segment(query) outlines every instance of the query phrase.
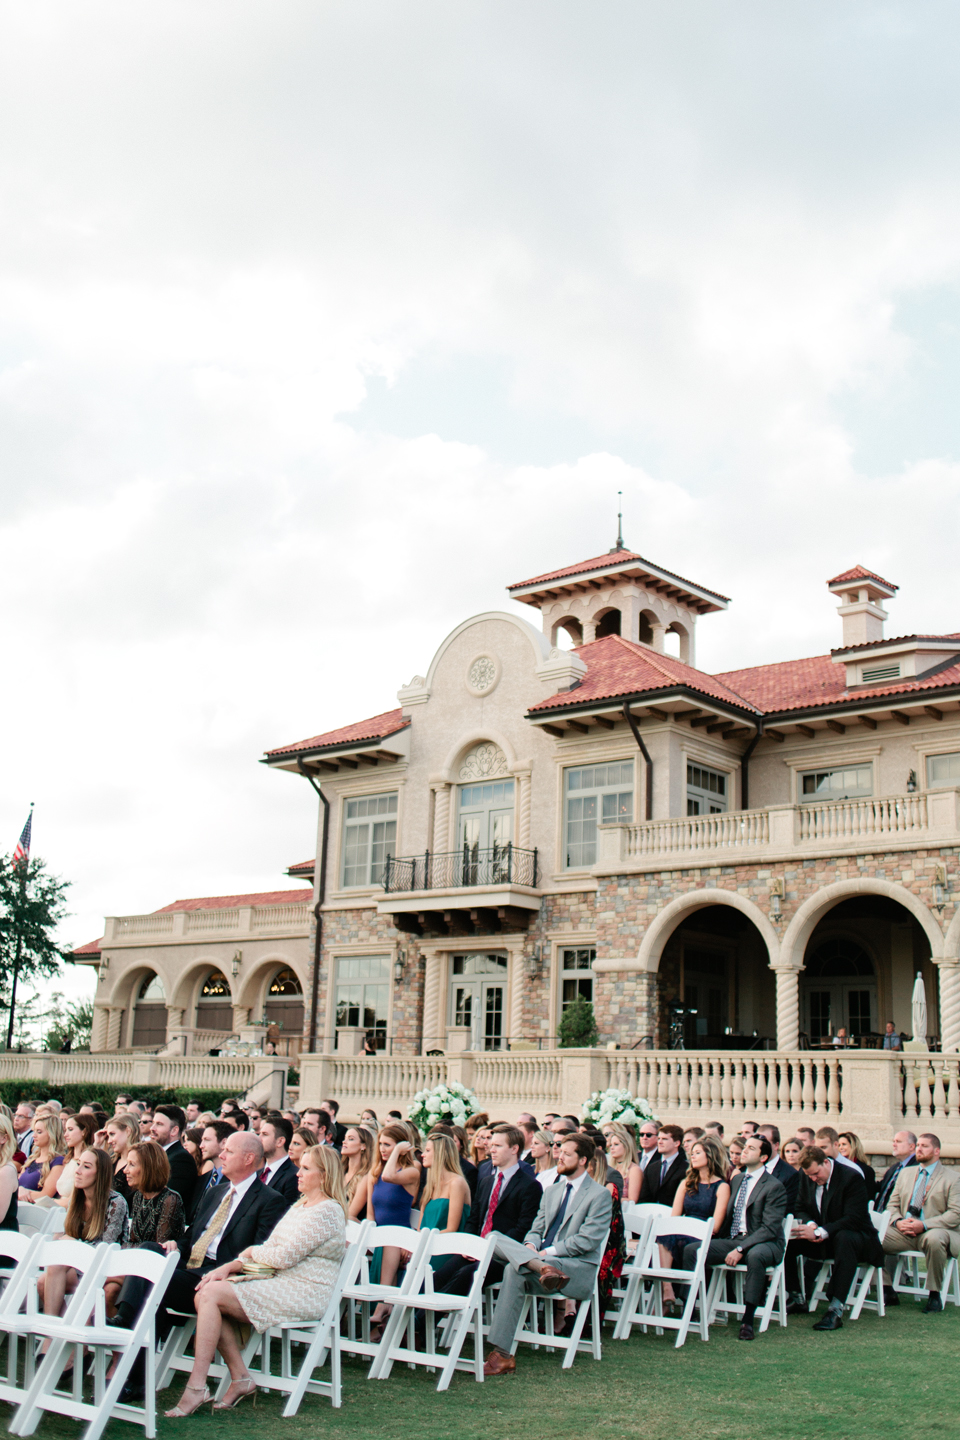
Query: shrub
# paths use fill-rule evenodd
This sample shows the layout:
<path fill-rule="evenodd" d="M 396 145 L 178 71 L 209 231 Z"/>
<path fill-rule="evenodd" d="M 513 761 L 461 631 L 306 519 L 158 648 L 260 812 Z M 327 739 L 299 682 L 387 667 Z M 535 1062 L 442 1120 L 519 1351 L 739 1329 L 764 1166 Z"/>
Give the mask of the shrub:
<path fill-rule="evenodd" d="M 558 1029 L 559 1047 L 564 1048 L 596 1046 L 599 1038 L 594 1012 L 593 1004 L 580 995 L 563 1012 Z"/>
<path fill-rule="evenodd" d="M 174 1103 L 182 1107 L 194 1099 L 203 1110 L 218 1111 L 223 1100 L 236 1094 L 234 1090 L 211 1089 L 207 1090 L 179 1087 L 174 1089 L 118 1084 L 107 1086 L 101 1083 L 53 1085 L 41 1080 L 12 1079 L 0 1081 L 0 1100 L 13 1108 L 22 1101 L 37 1101 L 55 1099 L 75 1110 L 85 1101 L 98 1102 L 108 1115 L 113 1115 L 116 1093 L 129 1093 L 132 1098 L 149 1101 L 153 1104 Z"/>

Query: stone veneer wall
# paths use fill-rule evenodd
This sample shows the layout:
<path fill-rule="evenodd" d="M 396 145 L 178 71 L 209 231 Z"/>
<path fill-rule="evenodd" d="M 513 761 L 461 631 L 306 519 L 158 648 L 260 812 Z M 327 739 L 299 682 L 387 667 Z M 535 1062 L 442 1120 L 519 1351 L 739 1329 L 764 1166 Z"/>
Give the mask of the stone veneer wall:
<path fill-rule="evenodd" d="M 393 982 L 393 1020 L 392 1031 L 395 1050 L 415 1053 L 419 1046 L 422 1027 L 424 967 L 416 942 L 417 937 L 399 931 L 387 917 L 378 915 L 374 907 L 324 911 L 317 1027 L 318 1045 L 323 1046 L 326 1032 L 327 1003 L 335 959 L 347 946 L 368 945 L 393 957 L 398 947 L 407 951 L 404 977 L 399 984 Z M 315 931 L 311 941 L 315 947 Z"/>

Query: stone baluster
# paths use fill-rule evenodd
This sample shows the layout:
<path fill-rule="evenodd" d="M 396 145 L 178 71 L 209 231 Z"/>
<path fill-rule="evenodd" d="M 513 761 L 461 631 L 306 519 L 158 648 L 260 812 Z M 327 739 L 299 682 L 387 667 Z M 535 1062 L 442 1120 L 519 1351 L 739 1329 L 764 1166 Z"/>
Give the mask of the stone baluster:
<path fill-rule="evenodd" d="M 680 1068 L 678 1093 L 679 1103 L 685 1110 L 690 1107 L 691 1103 L 690 1066 L 686 1060 L 680 1060 Z"/>
<path fill-rule="evenodd" d="M 683 1061 L 679 1063 L 670 1063 L 668 1081 L 668 1106 L 671 1111 L 676 1111 L 679 1101 L 679 1073 L 683 1065 Z"/>
<path fill-rule="evenodd" d="M 744 1065 L 743 1103 L 749 1117 L 755 1106 L 756 1090 L 754 1076 L 754 1063 L 752 1059 L 747 1059 Z"/>
<path fill-rule="evenodd" d="M 826 1058 L 819 1058 L 816 1063 L 815 1107 L 818 1112 L 825 1111 L 828 1103 L 827 1087 L 825 1078 L 827 1063 Z"/>
<path fill-rule="evenodd" d="M 721 1101 L 721 1107 L 728 1114 L 734 1099 L 733 1094 L 732 1071 L 735 1065 L 728 1057 L 724 1057 L 721 1062 L 722 1070 Z"/>
<path fill-rule="evenodd" d="M 744 1084 L 743 1073 L 744 1067 L 742 1061 L 736 1060 L 731 1062 L 733 1069 L 733 1106 L 738 1111 L 744 1108 Z"/>
<path fill-rule="evenodd" d="M 791 1078 L 789 1101 L 791 1110 L 799 1110 L 803 1104 L 803 1092 L 801 1076 L 801 1064 L 796 1058 L 789 1062 Z"/>
<path fill-rule="evenodd" d="M 714 1057 L 710 1062 L 710 1100 L 711 1110 L 715 1112 L 719 1110 L 721 1103 L 721 1073 L 722 1060 L 718 1057 Z"/>
<path fill-rule="evenodd" d="M 937 1058 L 934 1063 L 935 1080 L 933 1094 L 933 1105 L 936 1117 L 943 1118 L 946 1114 L 946 1093 L 944 1083 L 944 1064 L 942 1060 Z"/>
<path fill-rule="evenodd" d="M 838 1057 L 833 1057 L 828 1063 L 829 1071 L 828 1094 L 828 1104 L 831 1112 L 835 1113 L 839 1110 L 840 1100 L 840 1069 L 841 1063 Z"/>
<path fill-rule="evenodd" d="M 658 1062 L 658 1076 L 657 1099 L 658 1109 L 662 1117 L 667 1108 L 669 1095 L 669 1064 L 665 1059 Z"/>
<path fill-rule="evenodd" d="M 789 1066 L 787 1061 L 784 1059 L 776 1062 L 779 1074 L 779 1080 L 777 1100 L 779 1110 L 784 1113 L 789 1109 L 790 1101 L 790 1089 Z"/>
<path fill-rule="evenodd" d="M 762 1058 L 757 1060 L 757 1074 L 755 1096 L 755 1104 L 758 1111 L 767 1107 L 767 1086 L 766 1063 Z"/>

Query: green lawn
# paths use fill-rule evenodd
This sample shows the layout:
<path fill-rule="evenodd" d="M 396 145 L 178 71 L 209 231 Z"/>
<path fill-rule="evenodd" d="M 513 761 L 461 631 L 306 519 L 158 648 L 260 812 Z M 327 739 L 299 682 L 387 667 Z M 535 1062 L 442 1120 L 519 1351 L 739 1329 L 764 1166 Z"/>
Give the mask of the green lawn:
<path fill-rule="evenodd" d="M 447 1393 L 438 1396 L 428 1372 L 396 1366 L 389 1382 L 367 1382 L 365 1365 L 345 1359 L 342 1409 L 333 1411 L 326 1400 L 307 1396 L 297 1418 L 283 1421 L 281 1397 L 260 1395 L 254 1408 L 246 1401 L 235 1413 L 203 1414 L 186 1421 L 158 1420 L 159 1438 L 258 1440 L 267 1432 L 299 1440 L 321 1429 L 330 1436 L 383 1436 L 398 1440 L 489 1440 L 492 1428 L 506 1440 L 542 1440 L 545 1436 L 641 1437 L 645 1440 L 672 1440 L 689 1435 L 701 1440 L 803 1440 L 960 1435 L 960 1313 L 952 1306 L 939 1316 L 924 1316 L 912 1300 L 880 1319 L 869 1313 L 835 1333 L 813 1333 L 809 1317 L 792 1317 L 786 1332 L 776 1325 L 750 1345 L 738 1341 L 736 1326 L 714 1328 L 707 1344 L 694 1337 L 678 1352 L 671 1337 L 636 1332 L 626 1344 L 605 1339 L 602 1363 L 579 1355 L 571 1371 L 561 1373 L 559 1356 L 519 1348 L 517 1374 L 477 1383 L 467 1374 L 458 1374 Z M 46 1416 L 37 1437 L 80 1437 L 80 1424 Z M 110 1440 L 141 1433 L 116 1421 L 105 1431 Z M 165 1408 L 175 1403 L 181 1380 L 160 1398 Z"/>

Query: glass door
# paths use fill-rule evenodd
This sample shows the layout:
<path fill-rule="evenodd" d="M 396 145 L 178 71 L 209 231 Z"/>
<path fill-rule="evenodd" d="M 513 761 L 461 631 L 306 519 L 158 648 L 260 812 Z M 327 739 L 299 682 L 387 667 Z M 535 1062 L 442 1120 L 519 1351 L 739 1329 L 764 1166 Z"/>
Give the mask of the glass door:
<path fill-rule="evenodd" d="M 494 954 L 469 954 L 453 956 L 451 962 L 450 1005 L 450 1024 L 470 1031 L 469 1048 L 474 1051 L 502 1050 L 505 1042 L 504 1023 L 507 957 Z"/>
<path fill-rule="evenodd" d="M 463 885 L 500 883 L 507 878 L 510 866 L 510 847 L 513 839 L 514 791 L 513 779 L 473 785 L 464 785 L 459 788 L 458 803 L 458 849 L 463 858 Z"/>
<path fill-rule="evenodd" d="M 485 981 L 482 985 L 482 1002 L 484 1029 L 482 1040 L 482 1048 L 486 1051 L 497 1051 L 503 1048 L 503 1039 L 504 985 Z"/>

